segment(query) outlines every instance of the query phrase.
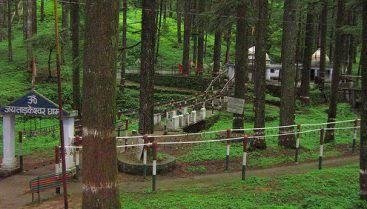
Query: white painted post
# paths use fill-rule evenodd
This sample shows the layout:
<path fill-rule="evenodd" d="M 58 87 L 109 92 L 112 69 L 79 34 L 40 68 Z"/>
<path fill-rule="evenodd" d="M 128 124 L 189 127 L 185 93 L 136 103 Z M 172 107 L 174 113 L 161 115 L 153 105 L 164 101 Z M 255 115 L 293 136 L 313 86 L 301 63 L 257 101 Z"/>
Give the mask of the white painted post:
<path fill-rule="evenodd" d="M 191 123 L 190 122 L 190 114 L 188 113 L 186 113 L 186 124 L 188 127 Z"/>
<path fill-rule="evenodd" d="M 192 111 L 191 114 L 193 123 L 195 124 L 197 121 L 197 116 L 196 111 Z"/>
<path fill-rule="evenodd" d="M 201 120 L 205 120 L 206 118 L 206 109 L 204 106 L 203 109 L 202 107 L 200 111 L 201 119 Z"/>
<path fill-rule="evenodd" d="M 64 137 L 65 141 L 65 146 L 72 146 L 74 137 L 74 118 L 72 117 L 64 117 L 63 120 Z M 70 148 L 65 148 L 65 155 L 66 169 L 69 170 L 75 167 L 75 164 L 73 156 L 74 154 L 73 150 Z"/>
<path fill-rule="evenodd" d="M 179 117 L 179 127 L 184 127 L 184 116 L 182 115 L 177 116 Z"/>
<path fill-rule="evenodd" d="M 15 115 L 3 115 L 3 157 L 1 167 L 1 169 L 6 170 L 12 170 L 16 169 L 17 165 L 17 162 L 15 156 Z"/>
<path fill-rule="evenodd" d="M 172 124 L 173 127 L 172 128 L 173 130 L 177 130 L 179 127 L 179 116 L 174 116 L 172 119 L 173 123 Z"/>
<path fill-rule="evenodd" d="M 172 118 L 175 116 L 177 116 L 177 112 L 178 111 L 174 110 L 172 112 Z"/>

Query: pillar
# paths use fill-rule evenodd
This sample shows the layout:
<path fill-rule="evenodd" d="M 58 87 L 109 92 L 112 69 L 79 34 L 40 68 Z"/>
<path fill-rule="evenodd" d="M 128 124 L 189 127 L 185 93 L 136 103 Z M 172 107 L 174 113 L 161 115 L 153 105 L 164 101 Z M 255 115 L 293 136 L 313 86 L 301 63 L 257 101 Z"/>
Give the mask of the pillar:
<path fill-rule="evenodd" d="M 75 121 L 73 117 L 67 117 L 63 118 L 63 133 L 65 144 L 65 146 L 72 146 L 74 137 L 74 121 Z M 71 169 L 75 167 L 74 156 L 74 150 L 70 148 L 66 148 L 65 151 L 65 156 L 66 168 L 67 170 Z"/>
<path fill-rule="evenodd" d="M 16 169 L 17 165 L 17 163 L 15 155 L 15 115 L 3 115 L 3 157 L 1 167 L 1 169 L 6 170 L 12 170 Z"/>
<path fill-rule="evenodd" d="M 191 114 L 192 120 L 194 124 L 197 122 L 197 116 L 196 111 L 192 111 Z"/>
<path fill-rule="evenodd" d="M 201 108 L 200 112 L 201 118 L 199 119 L 204 120 L 206 119 L 206 108 L 204 107 L 202 108 Z"/>

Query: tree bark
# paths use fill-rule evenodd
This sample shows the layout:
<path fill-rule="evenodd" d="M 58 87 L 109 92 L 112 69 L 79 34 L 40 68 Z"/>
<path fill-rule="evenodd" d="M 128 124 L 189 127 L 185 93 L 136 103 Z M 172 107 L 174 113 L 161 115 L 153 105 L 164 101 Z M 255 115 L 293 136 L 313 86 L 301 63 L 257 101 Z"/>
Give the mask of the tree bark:
<path fill-rule="evenodd" d="M 203 17 L 201 16 L 199 16 L 198 34 L 197 54 L 197 72 L 200 74 L 202 74 L 204 66 L 204 28 Z M 205 1 L 199 0 L 198 5 L 198 13 L 203 14 L 205 11 Z"/>
<path fill-rule="evenodd" d="M 361 59 L 362 81 L 362 91 L 361 96 L 362 100 L 361 119 L 360 143 L 360 196 L 362 200 L 367 200 L 367 1 L 365 0 L 363 2 L 363 12 L 362 14 L 363 18 L 362 23 L 363 27 L 362 31 L 362 40 Z"/>
<path fill-rule="evenodd" d="M 282 49 L 282 59 L 281 82 L 281 96 L 280 119 L 280 126 L 286 126 L 295 124 L 295 99 L 296 87 L 295 89 L 296 72 L 295 63 L 296 65 L 295 55 L 296 51 L 297 29 L 297 18 L 298 0 L 285 0 L 284 7 L 283 26 Z M 296 144 L 295 143 L 295 139 L 294 134 L 279 136 L 279 145 L 280 145 L 286 148 L 294 148 Z M 280 128 L 279 133 L 281 134 L 285 134 L 293 132 L 293 128 Z"/>
<path fill-rule="evenodd" d="M 335 31 L 335 43 L 341 43 L 335 45 L 334 60 L 334 64 L 332 76 L 330 99 L 328 115 L 328 122 L 335 122 L 337 114 L 338 93 L 339 89 L 340 76 L 342 69 L 344 57 L 343 58 L 344 52 L 345 47 L 343 43 L 345 44 L 345 36 L 341 30 L 343 26 L 343 20 L 345 13 L 345 4 L 344 0 L 337 0 L 337 15 Z M 334 134 L 334 130 L 329 130 L 326 135 L 325 142 L 330 142 L 335 140 Z M 334 128 L 336 124 L 330 124 L 326 127 L 330 128 Z"/>
<path fill-rule="evenodd" d="M 299 94 L 302 102 L 307 105 L 309 104 L 310 79 L 311 65 L 312 57 L 314 46 L 314 12 L 315 4 L 309 3 L 308 4 L 306 26 L 305 33 L 305 37 L 303 59 L 303 64 L 301 76 L 301 85 Z"/>
<path fill-rule="evenodd" d="M 215 77 L 218 75 L 221 67 L 221 53 L 222 37 L 222 33 L 220 30 L 216 30 L 215 35 L 214 49 L 213 58 L 213 67 L 212 76 Z"/>
<path fill-rule="evenodd" d="M 62 32 L 61 39 L 61 63 L 64 64 L 65 62 L 66 47 L 68 42 L 69 42 L 69 13 L 69 7 L 68 2 L 62 2 L 62 29 L 61 34 Z"/>
<path fill-rule="evenodd" d="M 230 57 L 231 41 L 232 29 L 232 25 L 231 23 L 227 31 L 225 39 L 226 39 L 226 49 L 225 60 L 225 64 L 228 64 L 230 61 Z"/>
<path fill-rule="evenodd" d="M 162 24 L 162 19 L 164 12 L 164 0 L 160 0 L 159 3 L 159 15 L 157 31 L 156 44 L 155 62 L 156 65 L 158 62 L 159 50 L 160 44 L 160 40 Z"/>
<path fill-rule="evenodd" d="M 79 0 L 71 0 L 71 8 L 70 12 L 71 18 L 71 33 L 72 49 L 73 71 L 73 104 L 73 108 L 74 110 L 78 110 L 79 116 L 81 113 L 81 101 L 80 80 L 80 67 L 79 46 L 79 24 L 80 20 L 79 7 Z"/>
<path fill-rule="evenodd" d="M 193 14 L 191 15 L 192 19 L 192 40 L 193 44 L 192 51 L 192 62 L 196 70 L 197 64 L 198 44 L 198 16 L 196 15 L 197 11 L 197 7 L 198 1 L 196 0 L 192 0 L 192 10 L 191 10 Z"/>
<path fill-rule="evenodd" d="M 328 0 L 323 0 L 322 3 L 322 11 L 320 19 L 320 29 L 321 27 L 320 36 L 320 85 L 319 83 L 321 91 L 323 92 L 324 88 L 325 77 L 326 67 L 326 55 L 327 33 L 327 29 L 328 23 L 327 25 L 328 13 Z"/>
<path fill-rule="evenodd" d="M 13 57 L 12 40 L 12 27 L 11 12 L 12 0 L 7 0 L 7 17 L 8 29 L 7 33 L 8 41 L 8 61 L 13 61 Z"/>
<path fill-rule="evenodd" d="M 121 76 L 120 83 L 120 90 L 123 91 L 125 84 L 125 76 L 127 57 L 127 48 L 126 50 L 127 44 L 127 9 L 128 11 L 127 4 L 127 0 L 122 0 L 122 11 L 123 15 L 122 34 L 122 50 L 121 61 L 121 65 L 120 78 Z"/>
<path fill-rule="evenodd" d="M 25 38 L 26 42 L 27 58 L 26 69 L 30 72 L 32 71 L 32 67 L 31 63 L 33 59 L 33 47 L 31 39 L 33 36 L 33 29 L 32 29 L 34 25 L 32 22 L 33 22 L 32 13 L 33 15 L 32 9 L 33 11 L 32 0 L 26 0 L 25 2 L 25 6 L 23 10 L 23 15 L 25 19 Z"/>
<path fill-rule="evenodd" d="M 248 46 L 247 21 L 248 23 L 247 16 L 248 9 L 246 0 L 239 0 L 236 10 L 237 24 L 236 34 L 235 59 L 235 80 L 234 97 L 236 98 L 245 99 L 246 91 L 246 80 L 247 80 L 246 76 L 248 65 Z M 234 114 L 233 121 L 233 129 L 243 129 L 244 125 L 243 114 Z"/>
<path fill-rule="evenodd" d="M 185 75 L 189 75 L 190 73 L 190 47 L 191 27 L 191 0 L 185 0 L 184 13 L 184 34 L 183 53 L 182 63 L 183 67 L 183 74 Z"/>
<path fill-rule="evenodd" d="M 31 14 L 32 22 L 32 32 L 33 34 L 37 34 L 37 1 L 35 0 L 31 2 L 32 6 L 32 16 Z"/>
<path fill-rule="evenodd" d="M 86 17 L 85 34 L 84 57 L 83 96 L 82 120 L 83 124 L 83 154 L 82 187 L 83 194 L 82 205 L 83 209 L 113 209 L 120 208 L 120 204 L 117 181 L 117 155 L 114 123 L 116 114 L 116 108 L 115 104 L 116 100 L 116 54 L 118 46 L 118 10 L 119 4 L 118 0 L 86 0 Z"/>
<path fill-rule="evenodd" d="M 6 8 L 5 1 L 0 1 L 0 41 L 4 40 L 5 39 L 5 35 L 4 31 L 6 22 L 5 19 L 5 13 L 6 15 L 5 8 Z"/>
<path fill-rule="evenodd" d="M 140 100 L 139 123 L 139 130 L 140 134 L 152 134 L 154 131 L 154 97 L 153 99 L 154 91 L 154 77 L 155 47 L 155 43 L 157 27 L 155 17 L 156 19 L 156 9 L 157 5 L 156 0 L 143 0 L 142 22 L 141 45 L 141 60 L 140 79 Z"/>
<path fill-rule="evenodd" d="M 268 23 L 268 0 L 257 0 L 257 6 L 258 10 L 256 26 L 255 55 L 254 87 L 255 98 L 254 102 L 255 116 L 254 128 L 265 128 L 265 108 L 266 74 L 266 42 L 268 31 L 267 27 Z M 266 149 L 266 143 L 264 138 L 258 138 L 254 143 L 254 148 L 262 149 Z M 257 136 L 264 136 L 264 130 L 259 130 L 255 132 Z"/>
<path fill-rule="evenodd" d="M 182 44 L 182 29 L 181 31 L 182 23 L 182 7 L 181 0 L 177 0 L 176 2 L 176 6 L 177 22 L 177 42 L 179 46 Z"/>

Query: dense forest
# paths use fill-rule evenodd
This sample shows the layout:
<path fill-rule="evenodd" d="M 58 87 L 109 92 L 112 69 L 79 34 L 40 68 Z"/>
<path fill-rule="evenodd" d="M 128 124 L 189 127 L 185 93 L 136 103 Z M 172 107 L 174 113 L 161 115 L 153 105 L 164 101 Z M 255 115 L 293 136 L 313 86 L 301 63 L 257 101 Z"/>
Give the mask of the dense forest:
<path fill-rule="evenodd" d="M 353 138 L 353 155 L 356 148 L 360 149 L 360 197 L 367 200 L 367 39 L 367 0 L 146 0 L 53 0 L 0 0 L 0 107 L 6 106 L 29 91 L 35 90 L 70 111 L 77 111 L 75 134 L 83 138 L 82 201 L 82 208 L 113 208 L 128 207 L 127 202 L 137 194 L 129 194 L 121 198 L 119 192 L 118 158 L 121 146 L 127 151 L 127 138 L 124 145 L 118 144 L 122 126 L 126 123 L 124 131 L 125 136 L 140 137 L 137 144 L 143 144 L 139 158 L 143 159 L 143 150 L 148 150 L 146 155 L 152 166 L 174 152 L 179 168 L 190 165 L 185 172 L 210 174 L 212 168 L 205 163 L 218 165 L 223 147 L 227 148 L 226 173 L 228 169 L 230 140 L 225 144 L 189 146 L 181 152 L 155 148 L 162 141 L 154 141 L 154 134 L 187 134 L 191 132 L 220 131 L 227 130 L 226 134 L 200 136 L 196 143 L 231 136 L 244 137 L 243 145 L 233 145 L 231 155 L 239 161 L 244 157 L 242 173 L 246 166 L 247 151 L 252 152 L 254 167 L 260 167 L 289 164 L 293 159 L 284 156 L 295 150 L 297 165 L 299 152 L 303 154 L 304 162 L 314 158 L 319 150 L 319 167 L 321 171 L 324 148 L 329 152 L 327 157 L 346 157 L 345 147 L 350 147 L 348 140 Z M 52 148 L 60 143 L 51 136 L 33 136 L 34 142 L 25 142 L 25 154 L 34 157 L 38 149 L 45 159 L 53 152 Z M 37 118 L 18 116 L 21 120 L 14 129 L 24 131 L 29 127 L 42 126 Z M 56 119 L 46 119 L 46 124 L 56 126 L 59 131 L 56 135 L 61 138 L 61 147 L 64 146 L 62 122 L 59 127 Z M 190 201 L 181 208 L 194 207 Z M 257 204 L 242 205 L 238 203 L 237 207 L 250 207 Z M 348 173 L 354 166 L 340 169 Z M 338 175 L 340 170 L 332 170 L 330 175 Z M 236 111 L 230 110 L 233 101 L 237 107 Z M 154 187 L 155 192 L 155 173 L 152 167 Z M 361 142 L 356 146 L 357 132 Z M 306 128 L 317 124 L 318 129 Z M 352 201 L 354 205 L 366 203 Z M 210 191 L 213 196 L 219 195 L 214 191 Z M 223 202 L 222 208 L 231 203 Z M 63 147 L 60 155 L 66 155 Z M 346 181 L 340 175 L 338 181 Z M 288 180 L 278 179 L 279 183 Z M 144 202 L 145 207 L 151 203 Z"/>

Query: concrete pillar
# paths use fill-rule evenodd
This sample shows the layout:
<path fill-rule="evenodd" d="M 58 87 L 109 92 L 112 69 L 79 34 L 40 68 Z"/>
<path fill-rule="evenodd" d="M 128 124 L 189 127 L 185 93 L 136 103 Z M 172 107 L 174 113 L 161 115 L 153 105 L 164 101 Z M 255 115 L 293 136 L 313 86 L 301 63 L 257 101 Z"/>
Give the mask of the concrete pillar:
<path fill-rule="evenodd" d="M 177 116 L 177 112 L 178 111 L 174 110 L 170 113 L 172 113 L 172 118 L 175 116 Z"/>
<path fill-rule="evenodd" d="M 184 121 L 183 118 L 184 120 L 183 115 L 180 115 L 178 116 L 179 120 L 179 127 L 184 127 L 185 125 Z"/>
<path fill-rule="evenodd" d="M 174 116 L 172 119 L 172 123 L 173 121 L 172 126 L 173 126 L 172 129 L 175 130 L 179 129 L 179 116 Z"/>
<path fill-rule="evenodd" d="M 182 114 L 185 115 L 188 111 L 188 107 L 183 107 Z"/>
<path fill-rule="evenodd" d="M 65 144 L 65 146 L 70 146 L 73 144 L 74 134 L 74 121 L 75 121 L 73 117 L 66 117 L 64 118 L 63 119 L 63 133 Z M 67 170 L 71 169 L 75 167 L 74 156 L 74 150 L 70 148 L 66 148 L 65 151 L 65 156 L 66 168 Z"/>
<path fill-rule="evenodd" d="M 3 115 L 3 157 L 1 167 L 1 169 L 6 170 L 12 170 L 16 169 L 17 165 L 17 162 L 15 156 L 15 115 Z"/>
<path fill-rule="evenodd" d="M 197 121 L 197 116 L 196 111 L 192 111 L 191 114 L 192 122 L 195 124 Z"/>
<path fill-rule="evenodd" d="M 204 106 L 202 109 L 201 107 L 200 114 L 201 117 L 200 118 L 201 120 L 205 120 L 206 118 L 206 109 Z"/>
<path fill-rule="evenodd" d="M 186 120 L 186 124 L 188 127 L 191 123 L 190 120 L 190 114 L 188 113 L 187 112 L 185 116 Z"/>

